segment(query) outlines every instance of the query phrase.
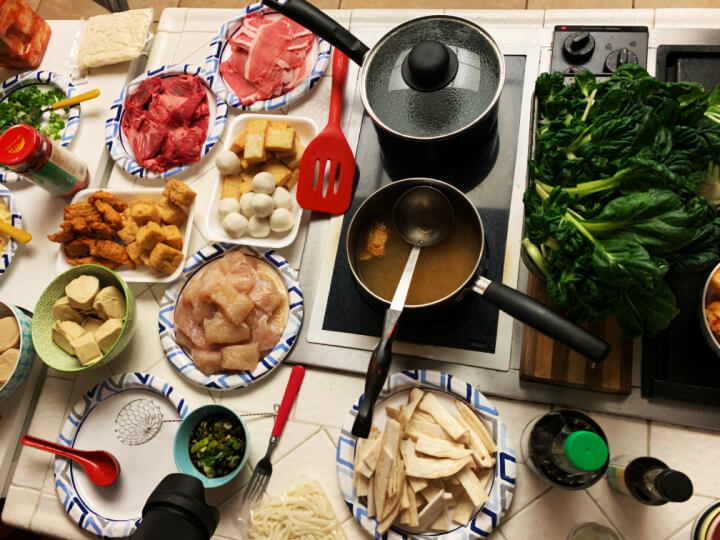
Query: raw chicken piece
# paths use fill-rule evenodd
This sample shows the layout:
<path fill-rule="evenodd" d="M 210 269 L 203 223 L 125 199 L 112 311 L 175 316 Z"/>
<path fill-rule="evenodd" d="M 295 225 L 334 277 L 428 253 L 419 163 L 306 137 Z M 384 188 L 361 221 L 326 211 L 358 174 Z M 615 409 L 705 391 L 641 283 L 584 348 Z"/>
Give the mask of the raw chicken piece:
<path fill-rule="evenodd" d="M 222 353 L 222 369 L 237 371 L 254 371 L 259 362 L 259 352 L 257 343 L 227 346 L 221 349 Z"/>
<path fill-rule="evenodd" d="M 257 343 L 260 351 L 266 353 L 273 349 L 280 339 L 284 328 L 277 328 L 269 323 L 268 315 L 255 308 L 247 317 L 246 322 L 251 329 L 251 342 Z"/>
<path fill-rule="evenodd" d="M 222 370 L 222 355 L 220 351 L 212 351 L 196 349 L 193 349 L 191 355 L 196 367 L 205 375 L 211 375 Z"/>
<path fill-rule="evenodd" d="M 193 304 L 181 296 L 175 311 L 175 317 L 176 335 L 180 332 L 191 341 L 194 346 L 198 348 L 204 349 L 208 348 L 208 344 L 205 338 L 202 322 L 203 318 L 199 318 L 194 315 Z"/>
<path fill-rule="evenodd" d="M 250 328 L 245 324 L 236 325 L 227 319 L 219 310 L 212 318 L 205 319 L 203 322 L 206 340 L 212 344 L 229 344 L 238 343 L 247 339 L 250 337 Z"/>
<path fill-rule="evenodd" d="M 259 274 L 256 282 L 249 295 L 255 306 L 269 315 L 271 315 L 283 300 L 283 296 L 276 289 L 274 282 L 264 275 Z"/>
<path fill-rule="evenodd" d="M 211 298 L 216 305 L 220 308 L 228 319 L 236 325 L 240 325 L 245 319 L 248 314 L 253 308 L 253 301 L 247 296 L 237 291 L 230 285 L 223 283 L 218 286 L 212 291 Z"/>

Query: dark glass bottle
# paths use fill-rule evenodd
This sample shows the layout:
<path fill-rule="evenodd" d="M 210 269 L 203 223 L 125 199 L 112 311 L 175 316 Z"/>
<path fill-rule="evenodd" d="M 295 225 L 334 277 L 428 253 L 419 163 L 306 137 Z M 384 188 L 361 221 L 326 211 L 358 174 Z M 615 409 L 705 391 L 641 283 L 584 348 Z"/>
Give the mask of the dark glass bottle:
<path fill-rule="evenodd" d="M 682 502 L 687 500 L 693 495 L 693 485 L 689 478 L 681 472 L 670 469 L 664 462 L 652 457 L 641 457 L 633 459 L 626 456 L 618 456 L 611 460 L 607 473 L 607 479 L 610 487 L 621 493 L 632 496 L 639 501 L 648 505 L 660 505 L 670 502 Z"/>
<path fill-rule="evenodd" d="M 523 432 L 521 445 L 526 464 L 547 481 L 559 487 L 567 489 L 584 489 L 592 485 L 602 477 L 607 468 L 609 454 L 607 440 L 600 426 L 588 416 L 580 412 L 571 410 L 558 410 L 549 413 L 530 422 Z"/>

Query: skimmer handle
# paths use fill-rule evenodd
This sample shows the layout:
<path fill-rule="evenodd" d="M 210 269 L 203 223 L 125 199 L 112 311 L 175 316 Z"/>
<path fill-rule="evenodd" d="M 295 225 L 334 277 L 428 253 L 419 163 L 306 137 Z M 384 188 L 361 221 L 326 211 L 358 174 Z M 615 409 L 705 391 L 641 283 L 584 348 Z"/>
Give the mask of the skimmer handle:
<path fill-rule="evenodd" d="M 295 365 L 292 369 L 290 376 L 271 434 L 274 437 L 279 437 L 282 433 L 292 407 L 301 385 L 305 372 L 305 368 L 300 365 Z"/>

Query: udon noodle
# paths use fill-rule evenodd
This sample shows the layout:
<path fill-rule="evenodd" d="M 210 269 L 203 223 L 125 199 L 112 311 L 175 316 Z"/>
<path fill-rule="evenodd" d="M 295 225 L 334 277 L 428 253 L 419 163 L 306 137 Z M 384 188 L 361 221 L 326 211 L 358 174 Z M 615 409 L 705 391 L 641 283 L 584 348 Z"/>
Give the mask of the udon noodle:
<path fill-rule="evenodd" d="M 286 491 L 281 497 L 275 497 L 252 512 L 249 538 L 253 540 L 291 540 L 295 539 L 310 540 L 345 540 L 346 538 L 322 488 L 316 481 L 308 481 Z"/>

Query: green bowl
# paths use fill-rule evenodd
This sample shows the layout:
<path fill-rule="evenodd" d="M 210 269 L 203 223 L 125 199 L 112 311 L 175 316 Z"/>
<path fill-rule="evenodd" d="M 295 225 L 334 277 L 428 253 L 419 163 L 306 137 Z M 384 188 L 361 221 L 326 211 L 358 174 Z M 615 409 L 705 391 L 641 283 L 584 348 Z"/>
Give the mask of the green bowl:
<path fill-rule="evenodd" d="M 232 410 L 224 406 L 216 404 L 208 404 L 192 410 L 181 422 L 175 435 L 173 451 L 175 463 L 179 472 L 193 476 L 201 480 L 205 488 L 215 488 L 226 484 L 236 477 L 246 464 L 249 453 L 249 433 L 246 425 L 240 416 Z M 190 460 L 189 443 L 191 435 L 196 426 L 205 418 L 216 414 L 226 414 L 236 419 L 242 427 L 245 437 L 245 447 L 243 456 L 237 467 L 231 472 L 225 476 L 210 478 L 201 473 Z"/>
<path fill-rule="evenodd" d="M 56 277 L 47 287 L 36 304 L 32 320 L 32 340 L 36 353 L 45 364 L 59 371 L 66 372 L 77 372 L 102 366 L 107 364 L 117 357 L 124 349 L 131 339 L 135 324 L 136 316 L 136 303 L 133 295 L 124 280 L 111 270 L 99 265 L 87 264 L 74 267 Z M 125 320 L 121 333 L 109 351 L 98 360 L 90 364 L 82 365 L 77 358 L 67 353 L 52 341 L 51 328 L 55 321 L 53 310 L 54 303 L 65 294 L 65 286 L 80 275 L 90 275 L 99 278 L 100 288 L 114 285 L 123 292 L 126 302 Z"/>

